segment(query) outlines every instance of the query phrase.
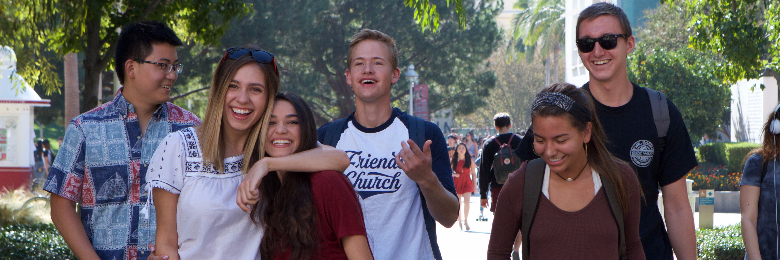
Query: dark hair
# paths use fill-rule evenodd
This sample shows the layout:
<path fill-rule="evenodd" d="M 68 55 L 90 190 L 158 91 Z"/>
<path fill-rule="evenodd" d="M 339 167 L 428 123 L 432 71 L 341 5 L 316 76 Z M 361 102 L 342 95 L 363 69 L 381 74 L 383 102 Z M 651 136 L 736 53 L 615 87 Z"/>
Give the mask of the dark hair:
<path fill-rule="evenodd" d="M 465 162 L 463 167 L 465 168 L 469 168 L 471 166 L 471 162 L 472 158 L 465 144 L 466 143 L 458 143 L 455 148 L 455 153 L 451 159 L 451 166 L 454 171 L 457 165 L 459 154 L 458 156 L 457 148 L 462 145 L 464 146 L 465 150 Z"/>
<path fill-rule="evenodd" d="M 762 146 L 753 150 L 747 154 L 742 163 L 744 164 L 747 159 L 754 154 L 759 153 L 763 158 L 763 162 L 774 160 L 778 155 L 778 147 L 776 144 L 776 140 L 779 136 L 772 133 L 770 129 L 772 121 L 776 119 L 780 120 L 778 113 L 772 112 L 767 118 L 765 123 L 763 127 L 763 137 Z"/>
<path fill-rule="evenodd" d="M 141 22 L 129 24 L 123 27 L 120 33 L 116 44 L 115 61 L 115 67 L 118 78 L 121 84 L 124 84 L 125 69 L 124 65 L 127 60 L 143 60 L 152 53 L 152 44 L 167 43 L 177 47 L 183 45 L 182 42 L 172 29 L 165 24 L 157 21 L 141 21 Z"/>
<path fill-rule="evenodd" d="M 605 145 L 607 141 L 606 135 L 600 122 L 597 116 L 593 100 L 590 94 L 584 90 L 567 83 L 555 83 L 541 90 L 537 95 L 537 97 L 544 93 L 559 93 L 567 96 L 588 110 L 593 115 L 591 123 L 592 127 L 590 142 L 586 143 L 587 155 L 587 161 L 591 166 L 595 170 L 614 185 L 617 197 L 625 213 L 628 205 L 627 191 L 623 182 L 623 178 L 620 166 L 628 167 L 626 163 L 611 154 Z M 578 120 L 567 111 L 557 106 L 547 105 L 543 105 L 531 111 L 531 117 L 560 117 L 568 119 L 573 126 L 580 131 L 584 131 L 586 129 L 588 122 Z"/>
<path fill-rule="evenodd" d="M 576 29 L 576 33 L 575 37 L 579 39 L 580 25 L 583 21 L 590 21 L 600 16 L 605 15 L 611 15 L 615 17 L 620 21 L 623 33 L 626 39 L 632 35 L 632 31 L 629 20 L 623 10 L 619 7 L 613 4 L 604 2 L 600 2 L 589 6 L 580 13 L 577 20 Z M 597 36 L 591 36 L 594 37 L 599 37 Z"/>
<path fill-rule="evenodd" d="M 352 53 L 355 46 L 361 42 L 365 40 L 375 40 L 384 43 L 387 47 L 390 55 L 389 60 L 392 69 L 396 69 L 398 66 L 398 53 L 394 39 L 386 34 L 382 33 L 381 31 L 368 29 L 362 29 L 361 31 L 354 35 L 352 40 L 349 46 L 347 63 L 348 61 L 347 67 L 350 68 L 352 60 Z"/>
<path fill-rule="evenodd" d="M 451 134 L 447 136 L 447 139 L 453 139 L 457 141 L 458 138 L 456 136 L 452 134 Z"/>
<path fill-rule="evenodd" d="M 511 125 L 511 118 L 509 114 L 507 113 L 498 113 L 493 117 L 494 124 L 496 127 L 501 128 Z"/>
<path fill-rule="evenodd" d="M 320 239 L 317 224 L 317 210 L 313 200 L 313 195 L 310 177 L 312 173 L 290 173 L 285 175 L 283 184 L 276 172 L 271 172 L 263 178 L 260 185 L 260 200 L 254 205 L 250 216 L 253 222 L 262 226 L 265 234 L 260 245 L 261 259 L 272 259 L 276 254 L 290 250 L 290 259 L 309 259 L 314 256 Z M 298 119 L 300 130 L 300 143 L 295 152 L 300 152 L 312 149 L 317 147 L 317 136 L 316 127 L 312 110 L 305 101 L 298 96 L 290 93 L 282 92 L 275 96 L 275 101 L 286 101 L 291 103 L 295 109 Z"/>

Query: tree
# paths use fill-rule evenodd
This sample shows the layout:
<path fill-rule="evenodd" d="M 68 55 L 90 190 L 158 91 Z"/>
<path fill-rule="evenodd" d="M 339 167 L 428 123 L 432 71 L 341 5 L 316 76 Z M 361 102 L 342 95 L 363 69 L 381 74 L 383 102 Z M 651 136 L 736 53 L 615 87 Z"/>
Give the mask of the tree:
<path fill-rule="evenodd" d="M 691 27 L 690 44 L 698 50 L 717 53 L 726 60 L 716 71 L 719 77 L 729 82 L 735 82 L 742 79 L 757 78 L 763 69 L 770 68 L 776 71 L 780 70 L 780 15 L 780 3 L 774 0 L 665 0 L 669 2 L 682 2 L 687 8 L 690 15 L 689 26 Z"/>
<path fill-rule="evenodd" d="M 730 104 L 730 86 L 713 72 L 725 62 L 719 55 L 709 52 L 703 52 L 687 47 L 687 32 L 683 22 L 688 19 L 687 12 L 683 7 L 677 6 L 660 5 L 656 11 L 647 13 L 648 22 L 645 27 L 637 30 L 637 47 L 629 58 L 629 79 L 636 84 L 654 89 L 663 92 L 677 107 L 681 113 L 692 141 L 697 143 L 704 135 L 715 136 L 717 130 L 723 126 L 722 115 Z"/>
<path fill-rule="evenodd" d="M 515 3 L 514 8 L 521 11 L 512 19 L 512 29 L 514 38 L 512 44 L 520 57 L 526 56 L 527 61 L 533 60 L 537 52 L 545 58 L 545 85 L 552 83 L 550 80 L 550 65 L 554 70 L 554 81 L 558 83 L 559 77 L 559 72 L 557 63 L 562 46 L 562 42 L 565 37 L 564 29 L 565 27 L 565 6 L 563 0 L 520 0 Z"/>
<path fill-rule="evenodd" d="M 237 0 L 202 0 L 182 1 L 140 0 L 64 1 L 44 0 L 22 1 L 3 0 L 0 21 L 0 39 L 8 40 L 17 47 L 32 42 L 30 51 L 34 54 L 44 49 L 57 51 L 61 56 L 71 52 L 82 52 L 86 55 L 83 65 L 85 71 L 82 113 L 97 106 L 97 88 L 101 72 L 105 70 L 114 56 L 119 29 L 126 24 L 143 20 L 152 20 L 169 21 L 184 39 L 208 43 L 216 43 L 228 27 L 228 20 L 234 17 L 241 17 L 249 11 L 248 6 Z M 32 59 L 20 59 L 21 76 L 33 75 L 28 79 L 33 86 L 38 81 L 34 74 L 54 75 L 50 61 L 39 61 L 31 58 L 40 58 L 40 55 L 24 55 Z M 58 82 L 43 82 L 48 89 L 57 89 Z"/>
<path fill-rule="evenodd" d="M 363 28 L 378 29 L 395 38 L 399 52 L 399 67 L 403 68 L 412 63 L 420 75 L 421 83 L 429 84 L 429 107 L 432 112 L 451 104 L 460 113 L 468 114 L 484 104 L 484 98 L 495 84 L 496 79 L 492 72 L 485 69 L 485 62 L 497 45 L 500 35 L 494 19 L 503 8 L 498 1 L 464 1 L 465 11 L 470 20 L 465 29 L 459 30 L 457 13 L 453 12 L 441 12 L 439 31 L 434 34 L 422 32 L 415 23 L 413 10 L 396 1 L 384 1 L 368 2 L 360 0 L 295 0 L 286 2 L 266 1 L 254 1 L 252 15 L 240 21 L 233 21 L 232 26 L 223 39 L 222 46 L 239 46 L 250 44 L 263 48 L 275 54 L 282 71 L 282 88 L 299 94 L 311 103 L 318 117 L 319 124 L 354 112 L 354 95 L 344 76 L 347 65 L 346 59 L 350 37 Z M 397 107 L 407 107 L 409 82 L 403 77 L 392 90 L 392 100 Z M 212 64 L 224 55 L 224 48 L 210 48 L 218 54 L 198 55 L 210 60 Z M 204 76 L 200 79 L 209 80 L 211 76 Z M 194 48 L 202 51 L 209 48 Z"/>

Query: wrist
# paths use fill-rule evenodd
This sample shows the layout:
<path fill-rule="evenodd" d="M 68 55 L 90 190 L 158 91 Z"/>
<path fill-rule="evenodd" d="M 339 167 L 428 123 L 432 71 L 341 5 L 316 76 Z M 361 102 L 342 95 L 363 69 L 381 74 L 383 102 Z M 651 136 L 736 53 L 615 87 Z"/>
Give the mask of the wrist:
<path fill-rule="evenodd" d="M 430 173 L 425 176 L 425 177 L 420 179 L 417 183 L 420 187 L 422 189 L 431 189 L 438 185 L 439 183 L 438 179 L 437 179 L 435 174 L 431 171 L 428 172 Z"/>

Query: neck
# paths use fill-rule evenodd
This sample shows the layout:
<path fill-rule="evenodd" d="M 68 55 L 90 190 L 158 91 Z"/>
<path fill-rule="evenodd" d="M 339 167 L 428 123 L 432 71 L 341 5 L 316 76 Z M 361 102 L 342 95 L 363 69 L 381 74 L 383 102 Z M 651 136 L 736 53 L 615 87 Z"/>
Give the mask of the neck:
<path fill-rule="evenodd" d="M 371 103 L 366 103 L 358 100 L 356 103 L 356 111 L 354 116 L 356 121 L 361 125 L 368 128 L 374 128 L 379 126 L 386 122 L 390 118 L 392 114 L 392 108 L 390 104 L 388 99 L 386 103 L 385 102 Z"/>
<path fill-rule="evenodd" d="M 591 78 L 589 85 L 590 91 L 595 99 L 606 106 L 613 107 L 618 107 L 624 105 L 630 101 L 633 96 L 633 86 L 627 77 L 621 77 L 621 80 L 602 81 L 598 81 Z"/>
<path fill-rule="evenodd" d="M 465 154 L 458 154 L 458 159 L 465 159 Z"/>
<path fill-rule="evenodd" d="M 503 127 L 505 128 L 501 128 L 497 129 L 498 133 L 501 134 L 509 133 L 511 131 L 511 127 Z"/>
<path fill-rule="evenodd" d="M 249 131 L 236 131 L 232 129 L 229 129 L 223 125 L 222 143 L 224 148 L 224 154 L 226 158 L 242 154 L 247 140 L 249 135 Z"/>
<path fill-rule="evenodd" d="M 133 105 L 135 113 L 137 114 L 139 121 L 141 120 L 148 121 L 161 104 L 149 104 L 142 101 L 146 99 L 141 93 L 137 93 L 134 91 L 132 86 L 130 88 L 126 87 L 123 87 L 122 95 L 128 102 Z M 133 85 L 129 84 L 127 85 Z"/>
<path fill-rule="evenodd" d="M 582 162 L 574 165 L 563 171 L 558 173 L 559 176 L 564 179 L 571 178 L 576 180 L 588 175 L 589 174 L 584 174 L 589 171 L 590 167 L 586 160 Z"/>

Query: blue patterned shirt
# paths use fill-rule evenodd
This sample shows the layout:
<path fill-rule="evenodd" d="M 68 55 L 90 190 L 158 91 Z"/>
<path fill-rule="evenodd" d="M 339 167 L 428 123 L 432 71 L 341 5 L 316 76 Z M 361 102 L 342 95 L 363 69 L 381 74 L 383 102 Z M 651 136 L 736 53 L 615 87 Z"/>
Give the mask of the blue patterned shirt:
<path fill-rule="evenodd" d="M 142 190 L 145 185 L 147 167 L 160 141 L 172 132 L 202 123 L 194 114 L 170 103 L 163 104 L 154 113 L 143 136 L 137 116 L 132 105 L 123 96 L 121 90 L 113 100 L 73 119 L 67 127 L 62 145 L 49 173 L 44 189 L 69 200 L 80 203 L 81 211 L 81 219 L 89 239 L 98 255 L 102 259 L 146 259 L 149 254 L 148 245 L 154 242 L 156 225 L 153 208 L 148 219 L 138 213 L 143 208 L 147 192 Z"/>

